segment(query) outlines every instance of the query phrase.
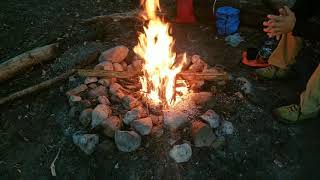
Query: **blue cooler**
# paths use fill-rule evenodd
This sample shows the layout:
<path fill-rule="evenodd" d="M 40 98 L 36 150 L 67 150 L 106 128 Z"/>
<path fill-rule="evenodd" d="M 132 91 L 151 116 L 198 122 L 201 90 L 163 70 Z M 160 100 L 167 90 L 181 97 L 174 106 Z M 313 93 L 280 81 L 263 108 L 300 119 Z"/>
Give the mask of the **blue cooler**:
<path fill-rule="evenodd" d="M 239 18 L 240 10 L 232 7 L 224 6 L 226 7 L 221 7 L 217 9 L 216 16 L 216 26 L 218 34 L 224 36 L 229 35 L 234 33 L 238 30 L 240 22 Z"/>

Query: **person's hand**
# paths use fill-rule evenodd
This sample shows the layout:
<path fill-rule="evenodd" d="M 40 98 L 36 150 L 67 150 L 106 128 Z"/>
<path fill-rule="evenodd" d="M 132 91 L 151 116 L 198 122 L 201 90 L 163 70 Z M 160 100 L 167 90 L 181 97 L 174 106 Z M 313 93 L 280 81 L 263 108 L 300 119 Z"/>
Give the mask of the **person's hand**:
<path fill-rule="evenodd" d="M 296 18 L 294 12 L 292 12 L 286 5 L 284 8 L 279 10 L 280 15 L 279 16 L 273 15 L 268 15 L 269 21 L 264 22 L 263 25 L 267 27 L 264 28 L 264 30 L 268 35 L 269 37 L 273 37 L 283 35 L 281 34 L 286 34 L 293 31 L 296 22 Z"/>

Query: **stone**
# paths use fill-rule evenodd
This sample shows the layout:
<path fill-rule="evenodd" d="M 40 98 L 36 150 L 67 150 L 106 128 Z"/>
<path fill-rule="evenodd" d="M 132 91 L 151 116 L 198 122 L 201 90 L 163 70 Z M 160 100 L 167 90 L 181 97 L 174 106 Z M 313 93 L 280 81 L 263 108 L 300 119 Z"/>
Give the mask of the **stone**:
<path fill-rule="evenodd" d="M 203 63 L 197 63 L 190 65 L 189 70 L 191 72 L 203 72 L 203 71 L 205 67 Z"/>
<path fill-rule="evenodd" d="M 72 106 L 73 106 L 80 102 L 82 99 L 80 96 L 72 95 L 70 96 L 69 97 L 69 105 Z"/>
<path fill-rule="evenodd" d="M 124 70 L 127 70 L 127 66 L 128 66 L 126 62 L 124 61 L 123 61 L 120 63 Z"/>
<path fill-rule="evenodd" d="M 176 145 L 170 150 L 169 154 L 172 159 L 175 160 L 176 163 L 181 163 L 186 162 L 190 160 L 192 155 L 192 151 L 191 146 L 187 143 L 185 143 L 180 145 Z"/>
<path fill-rule="evenodd" d="M 201 57 L 200 55 L 193 55 L 191 59 L 193 64 L 200 63 L 202 62 Z"/>
<path fill-rule="evenodd" d="M 94 67 L 94 70 L 100 70 L 113 71 L 114 69 L 113 63 L 108 61 L 105 61 L 100 63 Z"/>
<path fill-rule="evenodd" d="M 233 124 L 229 121 L 222 121 L 221 126 L 221 128 L 219 130 L 219 134 L 222 135 L 232 135 L 234 133 L 234 129 Z"/>
<path fill-rule="evenodd" d="M 133 121 L 138 119 L 147 117 L 147 113 L 143 107 L 139 106 L 129 111 L 124 115 L 123 122 L 127 125 L 128 125 Z"/>
<path fill-rule="evenodd" d="M 90 122 L 91 124 L 92 117 L 92 113 L 93 109 L 89 108 L 88 108 L 84 110 L 83 110 L 80 115 L 79 118 L 80 123 L 84 126 L 86 127 L 89 126 Z"/>
<path fill-rule="evenodd" d="M 211 128 L 218 128 L 220 125 L 220 120 L 221 122 L 220 116 L 213 110 L 211 109 L 207 111 L 202 115 L 200 117 L 201 119 L 210 125 Z"/>
<path fill-rule="evenodd" d="M 213 143 L 216 138 L 215 134 L 214 134 L 212 129 L 206 124 L 202 122 L 198 121 L 196 121 L 192 123 L 191 132 L 194 144 L 197 147 L 208 147 Z"/>
<path fill-rule="evenodd" d="M 87 85 L 83 84 L 81 84 L 81 85 L 73 89 L 69 90 L 66 94 L 68 96 L 74 95 L 78 95 L 82 93 L 88 89 Z"/>
<path fill-rule="evenodd" d="M 98 80 L 98 78 L 96 77 L 87 77 L 84 82 L 86 85 L 97 82 Z"/>
<path fill-rule="evenodd" d="M 135 70 L 139 70 L 142 69 L 143 60 L 134 60 L 132 63 L 132 65 Z"/>
<path fill-rule="evenodd" d="M 134 72 L 135 70 L 135 69 L 132 64 L 131 64 L 127 66 L 127 71 L 130 72 Z"/>
<path fill-rule="evenodd" d="M 94 151 L 96 147 L 99 142 L 99 136 L 95 134 L 82 134 L 76 133 L 72 136 L 73 142 L 76 145 L 84 152 L 88 155 L 92 154 Z"/>
<path fill-rule="evenodd" d="M 198 93 L 190 93 L 189 95 L 194 103 L 198 105 L 202 105 L 211 100 L 213 96 L 211 92 L 200 92 Z"/>
<path fill-rule="evenodd" d="M 112 84 L 111 84 L 109 88 L 109 92 L 114 95 L 118 95 L 117 94 L 120 90 L 122 92 L 123 91 L 123 87 L 119 84 L 118 83 L 114 83 Z"/>
<path fill-rule="evenodd" d="M 146 118 L 135 120 L 131 123 L 131 127 L 135 130 L 140 134 L 142 135 L 146 135 L 150 134 L 153 126 L 152 121 L 153 120 L 149 117 Z"/>
<path fill-rule="evenodd" d="M 140 147 L 141 143 L 141 137 L 136 132 L 132 131 L 116 131 L 115 134 L 115 142 L 118 149 L 123 152 L 132 152 L 136 150 Z"/>
<path fill-rule="evenodd" d="M 115 116 L 110 116 L 112 117 L 109 117 L 102 122 L 103 131 L 104 135 L 109 136 L 107 137 L 113 138 L 115 133 L 115 131 L 117 131 L 121 129 L 122 125 L 122 123 L 119 117 Z"/>
<path fill-rule="evenodd" d="M 253 93 L 253 89 L 252 85 L 249 80 L 243 77 L 240 77 L 235 80 L 239 83 L 240 86 L 240 89 L 246 94 L 251 94 Z"/>
<path fill-rule="evenodd" d="M 103 52 L 99 58 L 99 62 L 108 61 L 112 62 L 113 63 L 119 63 L 123 61 L 127 56 L 129 52 L 129 49 L 125 46 L 124 46 L 120 45 L 122 46 L 117 46 L 108 50 Z"/>
<path fill-rule="evenodd" d="M 108 79 L 105 78 L 101 79 L 97 82 L 100 84 L 106 87 L 108 87 L 112 84 L 116 82 L 118 80 L 116 78 L 112 78 Z"/>
<path fill-rule="evenodd" d="M 124 69 L 121 64 L 117 63 L 113 63 L 114 71 L 119 72 L 123 72 L 124 70 Z"/>
<path fill-rule="evenodd" d="M 101 104 L 110 105 L 111 104 L 109 100 L 106 96 L 99 96 L 98 98 L 98 102 Z"/>
<path fill-rule="evenodd" d="M 166 111 L 168 112 L 164 112 L 163 118 L 164 124 L 164 126 L 168 129 L 172 131 L 175 131 L 184 127 L 188 124 L 189 120 L 188 121 L 188 117 L 185 113 L 178 111 Z"/>
<path fill-rule="evenodd" d="M 106 105 L 102 104 L 100 104 L 93 110 L 92 114 L 92 118 L 91 127 L 92 129 L 97 127 L 98 126 L 111 115 L 112 111 L 110 107 Z"/>
<path fill-rule="evenodd" d="M 88 86 L 90 89 L 94 89 L 98 87 L 96 83 L 90 83 L 92 84 L 88 84 Z"/>
<path fill-rule="evenodd" d="M 106 91 L 106 87 L 105 87 L 101 85 L 97 87 L 98 88 L 93 89 L 88 92 L 88 97 L 91 98 L 96 98 L 100 96 L 105 96 L 107 95 Z"/>
<path fill-rule="evenodd" d="M 124 107 L 128 110 L 130 110 L 142 104 L 141 103 L 141 102 L 137 100 L 137 99 L 130 95 L 126 95 L 128 96 L 124 96 L 122 99 L 123 102 L 122 103 Z"/>

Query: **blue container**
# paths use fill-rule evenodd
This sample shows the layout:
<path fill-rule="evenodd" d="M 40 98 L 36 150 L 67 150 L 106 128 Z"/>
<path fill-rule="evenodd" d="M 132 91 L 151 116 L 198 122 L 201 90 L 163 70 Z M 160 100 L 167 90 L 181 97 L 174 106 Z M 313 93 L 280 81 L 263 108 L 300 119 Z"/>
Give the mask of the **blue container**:
<path fill-rule="evenodd" d="M 216 16 L 216 25 L 217 31 L 219 35 L 229 35 L 234 33 L 238 30 L 240 22 L 239 18 L 240 10 L 232 7 L 224 6 L 226 7 L 221 7 L 217 9 Z"/>

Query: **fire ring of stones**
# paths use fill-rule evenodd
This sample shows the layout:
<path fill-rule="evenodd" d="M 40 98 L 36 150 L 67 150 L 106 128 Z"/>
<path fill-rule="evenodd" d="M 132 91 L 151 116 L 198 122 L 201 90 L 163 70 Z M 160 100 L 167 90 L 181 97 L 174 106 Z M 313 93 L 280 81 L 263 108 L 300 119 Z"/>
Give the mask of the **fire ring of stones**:
<path fill-rule="evenodd" d="M 171 145 L 174 145 L 168 153 L 172 159 L 179 163 L 188 161 L 191 157 L 192 153 L 191 143 L 196 147 L 213 147 L 223 143 L 225 135 L 231 135 L 234 131 L 232 123 L 224 120 L 212 109 L 206 109 L 202 115 L 199 110 L 202 104 L 210 100 L 213 95 L 212 89 L 208 92 L 201 92 L 201 89 L 207 79 L 198 79 L 193 77 L 181 76 L 178 78 L 187 82 L 189 92 L 182 100 L 173 107 L 166 109 L 159 109 L 159 107 L 155 107 L 141 96 L 141 86 L 138 76 L 134 78 L 109 78 L 87 77 L 82 84 L 68 91 L 66 94 L 69 100 L 70 108 L 69 115 L 73 118 L 77 119 L 81 128 L 72 137 L 74 144 L 87 154 L 92 154 L 100 143 L 101 139 L 108 138 L 113 139 L 118 149 L 123 152 L 131 152 L 137 150 L 141 145 L 143 136 L 152 136 L 156 138 L 161 138 L 165 132 L 176 132 L 188 128 L 191 133 L 192 140 L 184 139 L 187 143 L 175 145 L 174 141 Z M 94 70 L 104 70 L 118 72 L 141 72 L 144 61 L 136 56 L 131 60 L 127 57 L 129 52 L 128 48 L 124 46 L 117 46 L 102 53 L 99 59 L 99 63 L 94 68 Z M 224 72 L 220 67 L 211 67 L 204 62 L 198 54 L 191 57 L 187 57 L 187 61 L 182 69 L 183 72 L 198 73 L 219 73 Z M 217 85 L 226 84 L 226 80 L 218 80 Z M 176 60 L 177 62 L 182 55 L 177 55 Z"/>

